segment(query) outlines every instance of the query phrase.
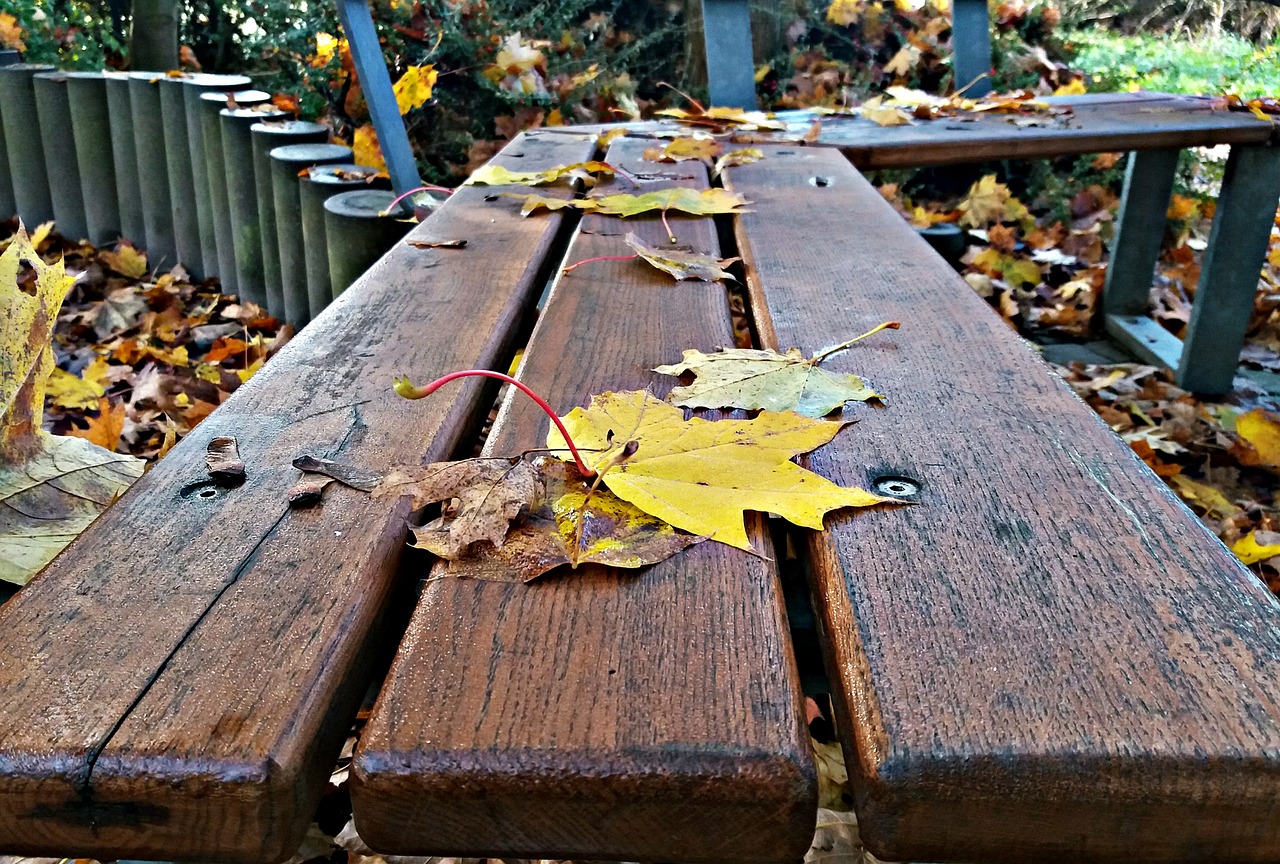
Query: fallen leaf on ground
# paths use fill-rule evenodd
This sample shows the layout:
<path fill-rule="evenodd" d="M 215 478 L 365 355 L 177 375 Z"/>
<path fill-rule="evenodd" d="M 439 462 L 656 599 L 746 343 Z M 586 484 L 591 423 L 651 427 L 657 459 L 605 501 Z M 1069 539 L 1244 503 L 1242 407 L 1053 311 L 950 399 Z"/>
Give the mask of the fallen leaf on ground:
<path fill-rule="evenodd" d="M 411 495 L 414 509 L 439 501 L 451 502 L 437 520 L 413 529 L 418 545 L 444 558 L 461 557 L 472 544 L 486 541 L 494 548 L 502 547 L 512 520 L 524 509 L 529 508 L 542 492 L 540 479 L 532 466 L 520 458 L 473 458 L 456 462 L 433 463 L 412 471 L 401 469 L 391 472 L 379 482 L 375 495 Z"/>
<path fill-rule="evenodd" d="M 239 483 L 245 478 L 245 466 L 238 453 L 237 440 L 231 436 L 216 436 L 209 441 L 206 452 L 206 470 L 210 477 L 217 483 Z"/>
<path fill-rule="evenodd" d="M 775 513 L 801 526 L 821 530 L 826 511 L 895 501 L 857 488 L 843 488 L 789 460 L 829 442 L 844 425 L 788 412 L 763 412 L 752 420 L 685 420 L 683 412 L 643 390 L 596 395 L 588 408 L 575 408 L 563 419 L 578 448 L 598 452 L 597 469 L 613 464 L 603 475 L 603 484 L 622 499 L 686 532 L 705 536 L 745 550 L 751 550 L 744 523 L 744 510 Z M 569 460 L 564 439 L 554 427 L 547 437 L 547 446 Z M 636 448 L 629 457 L 619 459 L 628 447 Z"/>
<path fill-rule="evenodd" d="M 625 242 L 644 260 L 656 268 L 670 275 L 678 281 L 692 279 L 710 282 L 722 279 L 737 280 L 722 268 L 742 259 L 738 258 L 718 259 L 710 255 L 690 250 L 686 247 L 657 248 L 647 244 L 632 231 L 625 236 Z"/>
<path fill-rule="evenodd" d="M 541 171 L 512 171 L 495 164 L 488 164 L 472 173 L 463 185 L 513 185 L 534 186 L 552 184 L 565 177 L 587 177 L 597 173 L 614 174 L 615 168 L 604 161 L 589 161 L 555 167 Z"/>
<path fill-rule="evenodd" d="M 99 412 L 97 417 L 88 418 L 88 428 L 84 430 L 72 429 L 67 434 L 72 437 L 82 438 L 101 447 L 110 452 L 114 452 L 119 444 L 126 417 L 127 410 L 124 402 L 119 402 L 112 406 L 106 397 L 99 399 Z"/>
<path fill-rule="evenodd" d="M 1251 565 L 1280 555 L 1280 533 L 1269 531 L 1255 531 L 1250 532 L 1231 545 L 1231 549 L 1244 564 Z"/>
<path fill-rule="evenodd" d="M 573 465 L 539 457 L 532 462 L 539 478 L 538 493 L 526 512 L 514 522 L 499 549 L 486 545 L 473 546 L 466 553 L 440 563 L 432 575 L 503 581 L 528 582 L 566 563 L 573 567 L 590 563 L 633 569 L 662 561 L 705 538 L 680 532 L 600 487 L 588 496 L 589 487 Z M 445 538 L 430 525 L 414 531 L 417 544 L 439 555 L 449 548 L 435 545 Z"/>
<path fill-rule="evenodd" d="M 1214 518 L 1226 519 L 1240 512 L 1241 508 L 1232 503 L 1221 491 L 1214 487 L 1180 474 L 1167 479 L 1182 499 L 1193 506 L 1198 508 Z"/>
<path fill-rule="evenodd" d="M 121 242 L 114 251 L 104 250 L 99 252 L 99 256 L 109 267 L 122 275 L 132 279 L 141 279 L 147 275 L 148 270 L 146 253 L 127 243 Z"/>
<path fill-rule="evenodd" d="M 959 225 L 975 228 L 984 228 L 991 224 L 1002 222 L 1027 221 L 1032 218 L 1024 204 L 1014 197 L 1007 186 L 998 182 L 994 174 L 984 176 L 971 187 L 968 194 L 958 207 L 962 214 L 959 220 Z"/>
<path fill-rule="evenodd" d="M 656 367 L 655 372 L 675 376 L 692 373 L 697 377 L 691 385 L 675 387 L 667 397 L 672 404 L 690 408 L 737 408 L 749 410 L 794 411 L 812 418 L 820 418 L 851 401 L 864 401 L 884 398 L 853 374 L 828 372 L 818 366 L 822 361 L 844 345 L 806 360 L 799 348 L 791 348 L 784 354 L 768 349 L 723 349 L 711 355 L 695 349 L 686 350 L 680 363 Z"/>
<path fill-rule="evenodd" d="M 1235 430 L 1240 439 L 1240 446 L 1232 449 L 1244 465 L 1262 465 L 1280 468 L 1280 418 L 1261 408 L 1256 408 L 1236 418 Z"/>

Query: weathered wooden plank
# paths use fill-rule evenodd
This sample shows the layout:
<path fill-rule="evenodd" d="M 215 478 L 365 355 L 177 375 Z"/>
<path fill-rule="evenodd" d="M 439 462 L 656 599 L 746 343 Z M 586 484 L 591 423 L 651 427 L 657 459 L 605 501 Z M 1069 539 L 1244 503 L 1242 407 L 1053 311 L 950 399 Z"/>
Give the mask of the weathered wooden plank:
<path fill-rule="evenodd" d="M 285 494 L 300 474 L 289 463 L 305 451 L 372 466 L 449 457 L 488 409 L 479 387 L 462 387 L 422 405 L 406 403 L 389 390 L 394 374 L 406 368 L 427 376 L 455 368 L 498 363 L 544 275 L 539 270 L 560 222 L 522 220 L 508 209 L 481 209 L 484 189 L 463 189 L 417 232 L 469 240 L 466 251 L 394 250 L 192 433 L 20 594 L 0 609 L 0 697 L 6 721 L 0 731 L 0 848 L 25 854 L 260 862 L 283 859 L 295 851 L 367 681 L 368 644 L 391 597 L 403 542 L 406 501 L 375 500 L 346 488 L 330 488 L 321 507 L 291 512 Z M 563 137 L 517 140 L 503 152 L 507 167 L 528 169 L 581 160 L 594 150 L 593 139 Z M 238 489 L 214 487 L 206 481 L 202 456 L 209 438 L 236 435 L 249 477 Z"/>
<path fill-rule="evenodd" d="M 830 151 L 771 148 L 763 161 L 729 171 L 733 187 L 755 203 L 737 227 L 763 343 L 811 351 L 847 338 L 886 318 L 903 321 L 901 332 L 861 344 L 827 365 L 864 374 L 889 398 L 885 409 L 856 408 L 857 424 L 811 458 L 812 468 L 840 482 L 869 486 L 885 475 L 907 478 L 921 487 L 918 506 L 836 516 L 825 533 L 809 535 L 815 601 L 827 642 L 862 836 L 874 854 L 894 861 L 1275 861 L 1280 845 L 1280 604 L 954 274 L 854 170 Z"/>
<path fill-rule="evenodd" d="M 1014 158 L 1028 158 L 1099 152 L 1177 148 L 1223 144 L 1264 143 L 1271 137 L 1272 124 L 1242 112 L 1210 111 L 1204 102 L 1181 99 L 1130 104 L 1105 102 L 1075 104 L 1075 113 L 1061 122 L 1048 120 L 1046 126 L 1015 126 L 1010 115 L 983 115 L 970 121 L 949 118 L 902 126 L 882 127 L 864 119 L 839 117 L 824 121 L 819 145 L 837 147 L 859 168 L 915 167 Z"/>
<path fill-rule="evenodd" d="M 357 828 L 370 846 L 386 852 L 709 862 L 786 862 L 800 859 L 812 835 L 817 794 L 780 587 L 773 562 L 707 542 L 639 573 L 589 566 L 524 585 L 452 580 L 428 583 L 356 754 L 352 790 Z M 637 262 L 596 262 L 559 279 L 545 306 L 518 374 L 564 411 L 605 390 L 668 389 L 671 381 L 648 371 L 689 349 L 733 344 L 726 295 L 719 285 L 679 283 Z M 585 216 L 568 259 L 626 253 L 621 236 L 632 229 L 656 245 L 667 241 L 658 221 Z M 548 421 L 527 399 L 506 401 L 485 450 L 502 455 L 544 445 Z M 707 252 L 718 248 L 712 220 L 671 218 L 678 239 Z M 636 172 L 654 173 L 658 167 L 637 158 L 648 142 L 629 140 L 614 143 L 609 158 Z M 686 164 L 661 170 L 705 179 L 705 168 Z M 753 539 L 762 550 L 768 543 L 757 521 Z"/>

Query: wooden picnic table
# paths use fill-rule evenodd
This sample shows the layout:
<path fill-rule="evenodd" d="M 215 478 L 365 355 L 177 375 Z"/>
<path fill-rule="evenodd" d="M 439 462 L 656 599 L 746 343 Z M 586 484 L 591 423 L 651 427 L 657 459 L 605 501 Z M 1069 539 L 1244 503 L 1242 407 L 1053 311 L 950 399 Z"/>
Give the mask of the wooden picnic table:
<path fill-rule="evenodd" d="M 888 401 L 845 409 L 855 424 L 806 463 L 842 484 L 916 489 L 915 506 L 833 513 L 824 532 L 793 531 L 758 517 L 748 522 L 759 556 L 709 542 L 637 573 L 589 565 L 526 585 L 426 578 L 432 562 L 405 550 L 408 501 L 333 486 L 317 508 L 290 509 L 291 461 L 304 451 L 375 469 L 470 455 L 495 390 L 469 380 L 413 404 L 391 394 L 396 373 L 422 381 L 469 366 L 505 370 L 523 345 L 519 375 L 564 412 L 598 392 L 673 385 L 653 367 L 734 341 L 729 300 L 720 284 L 677 283 L 635 261 L 600 261 L 560 276 L 564 263 L 625 252 L 624 233 L 667 243 L 660 221 L 555 212 L 524 218 L 500 189 L 463 187 L 407 240 L 467 240 L 465 250 L 397 246 L 161 461 L 0 613 L 0 849 L 24 854 L 265 862 L 288 858 L 300 840 L 385 643 L 400 644 L 356 753 L 351 794 L 361 836 L 382 852 L 783 864 L 803 855 L 814 827 L 816 785 L 783 596 L 785 546 L 799 548 L 820 627 L 863 838 L 874 853 L 890 860 L 1275 861 L 1280 852 L 1280 603 L 899 217 L 835 149 L 764 144 L 762 161 L 729 169 L 723 183 L 749 200 L 750 213 L 720 220 L 671 216 L 677 238 L 709 254 L 740 255 L 757 344 L 813 352 L 894 318 L 904 329 L 833 358 L 828 366 L 866 376 Z M 640 156 L 655 140 L 624 136 L 599 155 L 593 134 L 544 131 L 520 135 L 495 160 L 511 170 L 539 170 L 603 155 L 653 187 L 710 183 L 702 164 L 654 165 Z M 492 454 L 542 446 L 547 422 L 524 401 L 506 398 L 484 446 Z M 236 435 L 248 478 L 238 487 L 216 486 L 204 473 L 204 448 L 215 435 Z M 619 179 L 590 194 L 628 189 Z"/>

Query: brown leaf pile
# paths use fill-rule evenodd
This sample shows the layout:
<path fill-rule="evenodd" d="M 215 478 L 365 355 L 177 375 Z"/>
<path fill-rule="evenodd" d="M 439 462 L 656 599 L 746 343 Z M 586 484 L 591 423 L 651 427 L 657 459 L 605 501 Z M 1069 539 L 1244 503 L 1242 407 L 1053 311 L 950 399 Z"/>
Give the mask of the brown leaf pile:
<path fill-rule="evenodd" d="M 238 303 L 236 296 L 220 294 L 216 281 L 195 284 L 181 267 L 153 273 L 143 253 L 124 243 L 113 249 L 100 249 L 50 233 L 39 241 L 38 252 L 48 261 L 63 255 L 68 272 L 82 274 L 68 297 L 57 320 L 53 342 L 57 366 L 48 380 L 44 427 L 53 433 L 86 438 L 107 449 L 153 460 L 163 454 L 251 376 L 291 336 L 291 328 L 282 325 L 256 305 Z M 16 229 L 16 222 L 0 223 L 0 237 Z"/>

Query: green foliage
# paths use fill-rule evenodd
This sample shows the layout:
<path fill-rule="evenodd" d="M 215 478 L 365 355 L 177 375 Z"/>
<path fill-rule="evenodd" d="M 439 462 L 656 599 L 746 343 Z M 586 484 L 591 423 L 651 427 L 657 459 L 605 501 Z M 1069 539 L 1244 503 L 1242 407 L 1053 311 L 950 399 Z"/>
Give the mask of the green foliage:
<path fill-rule="evenodd" d="M 122 51 L 121 45 L 112 32 L 112 22 L 101 5 L 83 0 L 5 0 L 0 10 L 12 14 L 22 28 L 25 47 L 24 62 L 53 64 L 65 69 L 102 69 L 113 58 L 118 58 Z"/>
<path fill-rule="evenodd" d="M 1073 64 L 1092 78 L 1091 88 L 1104 91 L 1141 89 L 1192 94 L 1236 93 L 1247 98 L 1280 93 L 1280 42 L 1258 48 L 1247 40 L 1229 34 L 1191 38 L 1168 35 L 1148 35 L 1124 36 L 1098 31 L 1080 31 L 1069 35 L 1064 41 L 1073 55 Z"/>

